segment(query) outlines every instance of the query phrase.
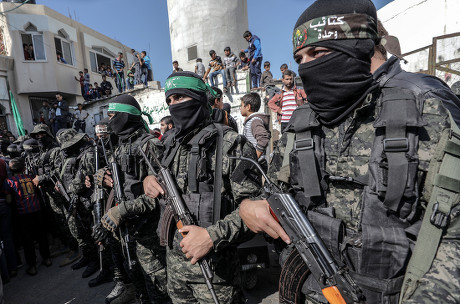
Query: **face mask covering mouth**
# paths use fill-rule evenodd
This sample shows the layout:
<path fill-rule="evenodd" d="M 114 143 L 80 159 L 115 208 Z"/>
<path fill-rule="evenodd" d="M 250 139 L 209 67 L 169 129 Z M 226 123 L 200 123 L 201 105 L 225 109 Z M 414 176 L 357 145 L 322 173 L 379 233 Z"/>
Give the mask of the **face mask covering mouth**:
<path fill-rule="evenodd" d="M 205 104 L 201 101 L 194 99 L 177 104 L 173 104 L 169 106 L 170 113 L 173 120 L 174 124 L 175 135 L 176 139 L 180 139 L 199 126 L 208 120 L 210 116 L 210 113 L 207 104 Z"/>
<path fill-rule="evenodd" d="M 312 109 L 317 115 L 322 124 L 326 126 L 332 126 L 337 124 L 345 118 L 364 101 L 368 94 L 378 87 L 373 81 L 369 63 L 365 62 L 340 51 L 333 51 L 333 52 L 312 61 L 305 63 L 299 65 L 299 76 L 301 77 L 308 101 Z"/>

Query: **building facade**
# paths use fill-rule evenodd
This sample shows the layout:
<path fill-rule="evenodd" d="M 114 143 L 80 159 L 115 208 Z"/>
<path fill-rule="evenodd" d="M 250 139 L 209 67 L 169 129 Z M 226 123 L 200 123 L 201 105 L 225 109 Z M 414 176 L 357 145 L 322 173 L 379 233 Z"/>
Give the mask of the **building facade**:
<path fill-rule="evenodd" d="M 101 64 L 111 66 L 119 51 L 123 53 L 126 66 L 133 61 L 129 47 L 90 28 L 43 5 L 28 4 L 22 5 L 15 3 L 0 2 L 0 129 L 4 127 L 17 134 L 17 132 L 10 108 L 9 91 L 13 93 L 25 130 L 31 130 L 34 124 L 39 122 L 40 116 L 39 110 L 42 106 L 43 101 L 54 102 L 56 93 L 60 92 L 72 107 L 83 101 L 79 82 L 75 79 L 86 67 L 89 71 L 91 83 L 102 81 L 102 76 L 98 71 Z M 67 63 L 57 62 L 58 53 Z M 115 87 L 113 79 L 108 79 L 111 83 Z M 93 119 L 98 120 L 97 116 Z"/>

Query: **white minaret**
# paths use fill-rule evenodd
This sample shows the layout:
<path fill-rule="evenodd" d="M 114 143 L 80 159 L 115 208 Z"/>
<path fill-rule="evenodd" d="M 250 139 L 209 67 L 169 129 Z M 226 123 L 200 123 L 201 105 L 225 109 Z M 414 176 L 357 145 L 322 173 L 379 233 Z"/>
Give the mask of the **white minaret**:
<path fill-rule="evenodd" d="M 247 0 L 167 0 L 171 45 L 172 59 L 178 61 L 181 68 L 190 71 L 194 71 L 194 67 L 196 62 L 196 58 L 202 58 L 204 66 L 207 66 L 210 59 L 209 50 L 215 50 L 218 56 L 224 57 L 224 48 L 228 46 L 237 56 L 241 49 L 247 48 L 247 43 L 243 37 L 243 33 L 248 29 Z"/>

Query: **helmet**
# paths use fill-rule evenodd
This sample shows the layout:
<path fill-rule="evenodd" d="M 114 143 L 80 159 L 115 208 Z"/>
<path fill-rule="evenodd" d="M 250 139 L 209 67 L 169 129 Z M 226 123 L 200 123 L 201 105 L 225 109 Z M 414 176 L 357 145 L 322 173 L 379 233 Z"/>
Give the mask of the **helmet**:
<path fill-rule="evenodd" d="M 35 153 L 33 152 L 38 152 L 39 148 L 39 144 L 37 140 L 32 138 L 30 139 L 28 139 L 23 142 L 23 147 L 24 151 L 29 153 L 30 152 Z"/>
<path fill-rule="evenodd" d="M 36 124 L 33 130 L 30 134 L 32 138 L 36 138 L 34 137 L 39 133 L 44 132 L 48 134 L 51 138 L 55 138 L 54 137 L 48 126 L 45 124 L 38 124 L 37 126 Z"/>

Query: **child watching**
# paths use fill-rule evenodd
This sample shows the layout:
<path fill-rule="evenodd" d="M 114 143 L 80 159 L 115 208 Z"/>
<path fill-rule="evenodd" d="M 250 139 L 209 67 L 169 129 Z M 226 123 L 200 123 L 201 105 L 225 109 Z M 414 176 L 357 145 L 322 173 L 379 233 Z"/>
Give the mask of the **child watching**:
<path fill-rule="evenodd" d="M 230 47 L 226 47 L 224 50 L 225 57 L 224 58 L 225 71 L 227 80 L 227 88 L 231 88 L 232 85 L 237 86 L 236 79 L 236 67 L 238 59 L 237 59 L 236 55 L 232 52 L 231 51 Z"/>
<path fill-rule="evenodd" d="M 28 265 L 26 273 L 32 276 L 37 274 L 36 262 L 36 255 L 35 251 L 34 240 L 38 240 L 40 254 L 42 258 L 42 264 L 48 267 L 52 265 L 47 236 L 44 227 L 44 223 L 42 215 L 40 203 L 36 189 L 32 181 L 34 176 L 24 174 L 25 168 L 25 161 L 21 158 L 15 158 L 9 161 L 9 166 L 12 176 L 5 181 L 5 187 L 7 195 L 6 200 L 10 203 L 14 203 L 18 214 L 18 220 L 20 229 L 20 233 L 23 243 L 25 259 Z"/>
<path fill-rule="evenodd" d="M 268 114 L 258 113 L 261 105 L 261 99 L 258 93 L 253 92 L 245 95 L 242 97 L 240 111 L 242 116 L 246 117 L 243 126 L 243 134 L 255 147 L 259 163 L 265 172 L 267 172 L 268 164 L 265 154 L 266 148 L 270 140 L 271 136 L 269 129 L 270 116 Z"/>
<path fill-rule="evenodd" d="M 273 83 L 273 76 L 270 70 L 270 63 L 269 61 L 265 61 L 264 64 L 264 70 L 262 73 L 260 85 L 261 87 L 265 88 L 266 85 L 269 85 Z"/>
<path fill-rule="evenodd" d="M 127 84 L 127 88 L 128 90 L 133 89 L 134 89 L 134 75 L 132 71 L 130 70 L 128 70 L 127 74 L 127 78 L 126 82 Z"/>
<path fill-rule="evenodd" d="M 201 77 L 202 79 L 203 77 L 206 69 L 203 63 L 201 58 L 197 58 L 196 61 L 195 69 L 195 73 Z"/>
<path fill-rule="evenodd" d="M 238 66 L 238 70 L 248 70 L 249 68 L 250 61 L 249 60 L 244 52 L 240 52 L 239 55 L 240 61 L 240 65 Z"/>

